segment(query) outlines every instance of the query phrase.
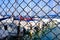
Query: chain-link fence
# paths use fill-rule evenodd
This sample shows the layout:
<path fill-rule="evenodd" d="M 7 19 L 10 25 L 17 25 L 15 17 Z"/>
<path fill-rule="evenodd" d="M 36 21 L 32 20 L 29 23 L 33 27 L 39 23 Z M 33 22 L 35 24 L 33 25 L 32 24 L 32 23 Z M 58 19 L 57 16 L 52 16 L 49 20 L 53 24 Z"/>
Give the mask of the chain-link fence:
<path fill-rule="evenodd" d="M 0 40 L 60 40 L 60 0 L 0 0 Z"/>

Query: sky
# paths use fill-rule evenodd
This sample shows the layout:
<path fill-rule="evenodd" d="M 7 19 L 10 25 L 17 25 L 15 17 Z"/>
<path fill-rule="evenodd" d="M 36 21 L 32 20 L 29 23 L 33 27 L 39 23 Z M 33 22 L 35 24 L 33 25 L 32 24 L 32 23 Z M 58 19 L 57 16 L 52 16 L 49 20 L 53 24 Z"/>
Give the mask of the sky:
<path fill-rule="evenodd" d="M 26 16 L 28 14 L 29 16 L 31 16 L 31 17 L 37 14 L 39 17 L 44 16 L 47 14 L 47 15 L 57 15 L 60 12 L 60 5 L 57 5 L 57 3 L 56 2 L 59 2 L 59 0 L 55 0 L 55 1 L 54 0 L 43 0 L 43 1 L 42 0 L 33 0 L 33 1 L 32 0 L 24 0 L 24 3 L 23 0 L 16 0 L 16 3 L 15 0 L 0 0 L 0 14 L 4 16 L 5 15 L 8 14 L 8 15 L 12 15 L 12 12 L 15 16 L 18 16 L 19 14 L 23 16 Z M 57 5 L 56 7 L 53 6 Z M 50 9 L 53 8 L 53 10 Z M 46 3 L 48 4 L 46 5 Z M 28 3 L 28 6 L 27 6 Z M 35 1 L 33 2 L 33 1 Z M 55 1 L 57 1 L 55 2 Z M 43 9 L 41 10 L 41 9 Z M 43 11 L 45 11 L 43 12 Z M 49 11 L 51 11 L 49 12 Z M 45 14 L 45 13 L 47 13 Z M 4 2 L 4 3 L 3 2 Z M 48 3 L 47 2 L 48 2 Z M 37 4 L 37 5 L 36 4 Z M 46 6 L 45 5 L 46 5 Z M 43 10 L 43 11 L 42 10 Z M 55 12 L 54 12 L 55 11 Z"/>

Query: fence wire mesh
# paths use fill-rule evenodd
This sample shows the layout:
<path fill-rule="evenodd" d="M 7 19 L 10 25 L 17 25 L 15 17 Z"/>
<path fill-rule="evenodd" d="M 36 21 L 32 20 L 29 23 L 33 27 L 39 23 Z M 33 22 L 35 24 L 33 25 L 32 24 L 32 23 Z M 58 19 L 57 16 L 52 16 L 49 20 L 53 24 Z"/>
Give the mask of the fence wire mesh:
<path fill-rule="evenodd" d="M 60 0 L 0 0 L 0 40 L 60 40 Z"/>

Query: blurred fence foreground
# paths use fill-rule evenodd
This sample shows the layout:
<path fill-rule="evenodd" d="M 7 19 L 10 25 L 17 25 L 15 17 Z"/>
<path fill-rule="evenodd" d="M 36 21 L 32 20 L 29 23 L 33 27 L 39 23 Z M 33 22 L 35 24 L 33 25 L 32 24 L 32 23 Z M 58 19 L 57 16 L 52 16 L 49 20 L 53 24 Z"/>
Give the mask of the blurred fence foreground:
<path fill-rule="evenodd" d="M 60 0 L 0 0 L 0 40 L 60 40 Z"/>

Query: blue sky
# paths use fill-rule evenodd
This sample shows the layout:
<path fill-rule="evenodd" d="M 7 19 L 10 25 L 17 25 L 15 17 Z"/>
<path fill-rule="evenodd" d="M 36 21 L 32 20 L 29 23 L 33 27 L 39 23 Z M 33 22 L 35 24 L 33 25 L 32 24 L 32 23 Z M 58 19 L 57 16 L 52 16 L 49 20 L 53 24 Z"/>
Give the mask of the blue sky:
<path fill-rule="evenodd" d="M 12 15 L 12 12 L 16 16 L 19 15 L 20 12 L 20 15 L 22 15 L 22 16 L 26 16 L 27 14 L 28 13 L 29 16 L 33 16 L 37 14 L 38 16 L 44 16 L 46 12 L 48 15 L 54 15 L 55 14 L 55 15 L 60 12 L 60 6 L 59 5 L 57 5 L 57 3 L 54 1 L 53 0 L 44 0 L 43 2 L 42 0 L 33 0 L 33 1 L 30 0 L 24 0 L 25 2 L 22 2 L 23 0 L 17 0 L 16 3 L 15 0 L 0 0 L 0 4 L 1 6 L 0 6 L 0 12 L 2 15 L 6 15 L 7 13 L 8 15 Z M 46 5 L 47 2 L 50 2 Z M 53 6 L 57 5 L 56 7 Z M 53 10 L 50 9 L 53 8 Z M 22 4 L 20 4 L 22 2 Z M 29 5 L 27 6 L 27 4 Z M 56 0 L 58 2 L 58 1 Z M 33 1 L 35 1 L 33 2 Z M 5 2 L 3 3 L 3 2 Z M 35 4 L 35 3 L 37 3 Z M 12 5 L 14 5 L 12 6 Z M 40 6 L 38 7 L 38 6 Z M 21 7 L 23 7 L 21 8 Z M 42 10 L 41 9 L 42 8 Z M 15 10 L 15 9 L 17 9 Z M 55 10 L 53 11 L 53 10 Z M 23 11 L 21 12 L 21 11 Z M 33 11 L 35 11 L 33 12 Z M 43 11 L 45 11 L 43 12 Z M 54 11 L 56 11 L 54 12 Z M 9 2 L 10 1 L 10 2 Z M 44 2 L 45 1 L 45 2 Z M 29 2 L 30 2 L 30 3 Z M 39 3 L 38 2 L 39 2 Z M 28 3 L 29 3 L 29 4 Z M 37 5 L 36 5 L 37 4 Z M 20 5 L 20 6 L 19 6 Z M 36 6 L 35 5 L 36 5 Z M 45 6 L 46 5 L 46 6 Z M 7 7 L 6 6 L 7 6 Z M 34 7 L 35 6 L 35 7 Z M 45 7 L 44 6 L 45 6 Z M 49 6 L 50 6 L 50 7 Z M 26 7 L 26 8 L 25 7 Z M 34 8 L 33 8 L 34 7 Z M 54 7 L 54 8 L 53 8 Z M 23 9 L 22 9 L 23 8 Z M 25 8 L 25 9 L 24 8 Z M 33 9 L 32 8 L 33 8 Z M 23 9 L 24 9 L 24 10 Z M 32 9 L 32 10 L 31 10 Z M 43 11 L 42 10 L 43 10 Z M 49 12 L 50 11 L 50 12 Z M 45 13 L 44 12 L 45 12 Z M 49 13 L 48 12 L 49 12 Z M 56 13 L 55 13 L 56 12 Z"/>

